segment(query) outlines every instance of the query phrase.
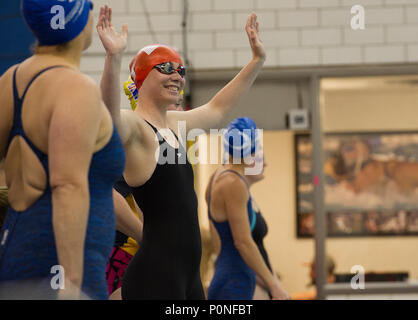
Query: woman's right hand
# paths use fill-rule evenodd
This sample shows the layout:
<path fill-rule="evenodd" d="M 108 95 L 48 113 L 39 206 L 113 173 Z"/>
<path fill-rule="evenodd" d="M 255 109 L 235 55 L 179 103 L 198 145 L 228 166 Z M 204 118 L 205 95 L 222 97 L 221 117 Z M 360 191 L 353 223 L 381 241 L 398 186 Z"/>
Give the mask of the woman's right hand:
<path fill-rule="evenodd" d="M 290 296 L 281 285 L 277 279 L 272 286 L 270 288 L 270 292 L 272 296 L 272 300 L 290 300 L 291 298 Z"/>
<path fill-rule="evenodd" d="M 127 38 L 128 28 L 125 23 L 122 27 L 122 34 L 117 33 L 111 22 L 112 18 L 112 9 L 106 5 L 100 8 L 100 13 L 98 22 L 96 28 L 103 45 L 108 55 L 115 55 L 122 54 L 125 50 L 127 46 Z"/>

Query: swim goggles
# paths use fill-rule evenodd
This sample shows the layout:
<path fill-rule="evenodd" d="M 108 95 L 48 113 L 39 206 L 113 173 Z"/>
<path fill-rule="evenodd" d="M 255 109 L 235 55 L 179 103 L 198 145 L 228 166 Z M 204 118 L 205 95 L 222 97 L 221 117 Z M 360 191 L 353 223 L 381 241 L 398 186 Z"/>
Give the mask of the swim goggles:
<path fill-rule="evenodd" d="M 164 74 L 171 74 L 177 71 L 182 78 L 186 75 L 186 71 L 185 67 L 180 65 L 176 70 L 171 62 L 164 62 L 153 67 L 156 69 L 160 72 Z"/>

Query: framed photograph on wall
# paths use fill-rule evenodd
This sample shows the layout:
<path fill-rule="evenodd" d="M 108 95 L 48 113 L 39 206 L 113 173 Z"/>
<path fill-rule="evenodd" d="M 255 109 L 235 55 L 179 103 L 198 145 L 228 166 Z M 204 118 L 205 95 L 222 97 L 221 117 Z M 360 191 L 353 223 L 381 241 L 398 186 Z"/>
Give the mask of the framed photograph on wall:
<path fill-rule="evenodd" d="M 314 222 L 313 187 L 312 164 L 312 144 L 310 134 L 306 133 L 295 134 L 294 138 L 295 152 L 296 182 L 296 192 L 297 232 L 297 237 L 312 237 L 314 232 Z"/>
<path fill-rule="evenodd" d="M 329 134 L 325 135 L 323 141 L 324 163 L 324 206 L 326 214 L 328 237 L 373 236 L 418 235 L 418 132 L 403 132 L 401 133 L 363 133 Z M 312 237 L 314 228 L 313 187 L 312 166 L 312 145 L 309 133 L 295 134 L 297 233 L 297 237 Z"/>

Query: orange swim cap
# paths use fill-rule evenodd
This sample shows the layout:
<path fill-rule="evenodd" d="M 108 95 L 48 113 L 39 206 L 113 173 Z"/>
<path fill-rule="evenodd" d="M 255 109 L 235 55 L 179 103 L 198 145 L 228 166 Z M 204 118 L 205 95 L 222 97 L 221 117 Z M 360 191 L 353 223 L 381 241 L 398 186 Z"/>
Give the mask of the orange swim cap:
<path fill-rule="evenodd" d="M 175 62 L 184 65 L 178 53 L 173 49 L 165 45 L 155 44 L 157 45 L 152 45 L 142 48 L 132 60 L 129 66 L 131 76 L 134 81 L 136 86 L 139 90 L 143 82 L 153 67 L 159 64 L 166 62 Z"/>

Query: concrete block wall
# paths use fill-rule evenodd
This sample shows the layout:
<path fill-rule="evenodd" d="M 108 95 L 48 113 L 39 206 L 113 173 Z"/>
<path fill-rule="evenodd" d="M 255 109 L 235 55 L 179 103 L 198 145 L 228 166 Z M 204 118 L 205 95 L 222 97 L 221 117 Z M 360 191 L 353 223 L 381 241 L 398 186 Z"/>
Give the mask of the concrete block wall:
<path fill-rule="evenodd" d="M 262 39 L 265 45 L 267 56 L 265 67 L 292 67 L 329 66 L 386 63 L 418 63 L 418 0 L 189 0 L 188 34 L 189 58 L 192 67 L 197 70 L 241 68 L 250 60 L 251 52 L 244 28 L 247 17 L 251 11 L 255 11 L 259 18 Z M 93 0 L 95 4 L 94 14 L 96 23 L 100 6 L 108 3 L 113 9 L 113 24 L 119 32 L 125 22 L 129 25 L 128 47 L 124 57 L 121 83 L 129 77 L 128 64 L 141 47 L 154 43 L 163 43 L 172 46 L 182 53 L 183 45 L 182 25 L 183 13 L 183 0 Z M 93 43 L 82 59 L 81 69 L 99 82 L 103 68 L 104 50 L 95 31 Z M 360 4 L 365 8 L 365 30 L 351 30 L 351 7 Z"/>
<path fill-rule="evenodd" d="M 247 15 L 253 10 L 258 14 L 261 28 L 261 34 L 268 53 L 267 66 L 292 66 L 406 62 L 418 62 L 418 0 L 189 0 L 190 15 L 188 20 L 189 48 L 190 59 L 194 68 L 203 69 L 241 67 L 251 57 L 247 39 L 244 29 Z M 122 24 L 127 23 L 130 31 L 129 44 L 127 55 L 131 55 L 146 44 L 157 42 L 170 44 L 182 51 L 182 32 L 181 28 L 183 0 L 95 0 L 95 12 L 97 16 L 99 6 L 107 3 L 112 6 L 114 14 L 114 24 L 119 31 Z M 365 9 L 366 30 L 352 30 L 350 26 L 351 16 L 351 6 L 361 4 Z M 96 35 L 93 45 L 88 52 L 94 54 L 103 53 L 100 42 Z M 150 24 L 148 26 L 144 8 L 148 11 Z"/>
<path fill-rule="evenodd" d="M 418 0 L 189 0 L 188 39 L 190 64 L 197 70 L 241 68 L 249 61 L 251 54 L 244 28 L 247 16 L 251 11 L 255 11 L 259 17 L 261 36 L 267 51 L 266 67 L 295 67 L 389 63 L 411 63 L 418 62 Z M 129 30 L 128 48 L 125 56 L 123 77 L 128 77 L 128 66 L 131 59 L 139 49 L 146 45 L 154 43 L 162 43 L 170 45 L 182 52 L 182 28 L 183 0 L 94 0 L 96 22 L 100 6 L 106 3 L 113 7 L 113 22 L 119 32 L 123 23 L 127 23 Z M 93 43 L 83 59 L 81 69 L 99 81 L 104 59 L 104 51 L 95 31 Z M 351 7 L 360 4 L 365 8 L 365 30 L 351 30 Z"/>

